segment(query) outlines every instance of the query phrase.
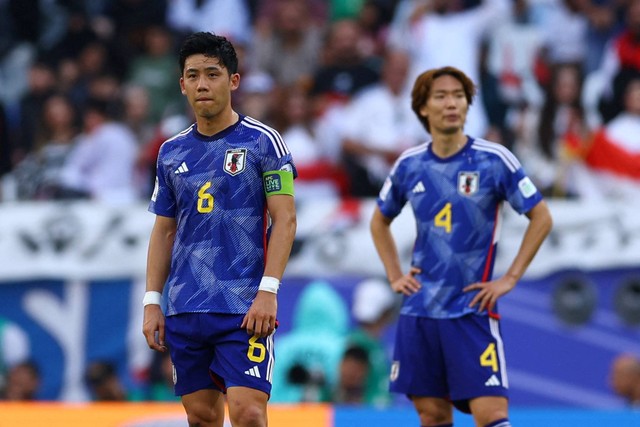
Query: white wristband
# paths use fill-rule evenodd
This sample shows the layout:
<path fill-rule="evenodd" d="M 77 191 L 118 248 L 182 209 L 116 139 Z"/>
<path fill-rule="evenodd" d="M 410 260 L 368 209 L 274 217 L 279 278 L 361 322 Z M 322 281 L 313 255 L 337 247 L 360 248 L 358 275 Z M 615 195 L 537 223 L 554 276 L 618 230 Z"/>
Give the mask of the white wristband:
<path fill-rule="evenodd" d="M 161 305 L 161 301 L 162 297 L 161 293 L 156 291 L 147 291 L 144 296 L 143 301 L 143 307 L 151 304 L 156 305 Z"/>
<path fill-rule="evenodd" d="M 259 288 L 259 290 L 264 291 L 265 291 L 276 294 L 278 293 L 279 286 L 280 284 L 280 280 L 276 278 L 267 276 L 263 276 L 260 283 Z"/>

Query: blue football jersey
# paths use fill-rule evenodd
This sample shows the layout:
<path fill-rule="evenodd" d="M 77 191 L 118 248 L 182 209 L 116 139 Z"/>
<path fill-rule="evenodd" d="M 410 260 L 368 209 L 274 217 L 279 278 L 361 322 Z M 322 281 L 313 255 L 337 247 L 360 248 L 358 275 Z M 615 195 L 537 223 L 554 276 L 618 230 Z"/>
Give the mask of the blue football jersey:
<path fill-rule="evenodd" d="M 158 215 L 176 218 L 177 230 L 173 247 L 170 273 L 163 292 L 167 300 L 167 315 L 189 312 L 246 313 L 255 297 L 264 271 L 269 222 L 262 173 L 284 169 L 297 174 L 288 148 L 277 131 L 250 117 L 240 116 L 240 121 L 214 136 L 204 136 L 197 131 L 195 124 L 167 141 L 161 146 L 157 162 L 156 184 L 149 207 L 150 211 Z"/>
<path fill-rule="evenodd" d="M 497 246 L 503 202 L 507 201 L 519 213 L 526 213 L 543 198 L 524 172 L 519 162 L 511 152 L 501 145 L 480 139 L 469 139 L 463 149 L 451 157 L 443 159 L 433 154 L 431 141 L 408 150 L 399 157 L 381 190 L 377 203 L 382 213 L 389 218 L 397 216 L 408 201 L 417 222 L 417 236 L 412 256 L 412 265 L 423 270 L 416 277 L 423 286 L 420 291 L 404 299 L 401 314 L 439 318 L 453 318 L 477 311 L 477 307 L 467 307 L 476 292 L 463 293 L 462 289 L 471 283 L 491 280 Z"/>

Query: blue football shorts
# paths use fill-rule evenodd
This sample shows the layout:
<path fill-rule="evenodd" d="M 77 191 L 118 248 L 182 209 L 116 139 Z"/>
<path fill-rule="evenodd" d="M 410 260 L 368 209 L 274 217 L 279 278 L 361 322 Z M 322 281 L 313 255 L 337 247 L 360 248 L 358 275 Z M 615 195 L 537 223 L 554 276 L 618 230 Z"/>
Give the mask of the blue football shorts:
<path fill-rule="evenodd" d="M 215 389 L 225 393 L 228 387 L 241 386 L 263 391 L 269 395 L 271 391 L 272 372 L 274 363 L 274 333 L 265 338 L 249 335 L 246 330 L 240 327 L 244 314 L 189 313 L 184 313 L 166 317 L 165 337 L 174 368 L 174 390 L 176 395 L 180 396 L 204 389 Z"/>
<path fill-rule="evenodd" d="M 498 320 L 487 316 L 471 314 L 459 318 L 447 319 L 434 319 L 422 317 L 401 315 L 398 320 L 393 361 L 390 376 L 390 391 L 418 397 L 436 397 L 451 400 L 458 409 L 468 413 L 468 401 L 473 398 L 484 396 L 507 396 L 508 383 L 503 343 L 500 333 Z"/>

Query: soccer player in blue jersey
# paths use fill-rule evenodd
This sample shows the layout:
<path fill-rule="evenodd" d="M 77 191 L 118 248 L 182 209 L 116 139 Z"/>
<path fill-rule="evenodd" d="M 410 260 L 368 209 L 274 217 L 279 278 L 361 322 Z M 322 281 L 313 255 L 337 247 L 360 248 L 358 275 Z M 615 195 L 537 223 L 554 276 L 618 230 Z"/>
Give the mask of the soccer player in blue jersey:
<path fill-rule="evenodd" d="M 380 192 L 371 222 L 372 236 L 393 291 L 404 294 L 403 304 L 399 318 L 390 381 L 391 391 L 405 394 L 412 400 L 423 426 L 453 426 L 453 407 L 472 414 L 478 427 L 508 427 L 507 377 L 502 339 L 500 335 L 496 302 L 503 295 L 512 290 L 527 268 L 553 225 L 547 205 L 512 153 L 501 145 L 465 135 L 463 130 L 467 113 L 475 92 L 475 85 L 464 73 L 452 66 L 423 72 L 416 80 L 412 92 L 412 109 L 431 136 L 428 142 L 407 150 L 399 157 Z M 504 200 L 530 220 L 519 250 L 505 274 L 497 279 L 492 274 Z M 411 207 L 417 224 L 417 237 L 413 251 L 410 272 L 403 273 L 390 225 L 408 201 Z"/>
<path fill-rule="evenodd" d="M 294 239 L 296 224 L 293 185 L 296 172 L 290 152 L 277 131 L 252 118 L 238 114 L 231 106 L 231 93 L 239 87 L 238 61 L 234 47 L 226 38 L 203 32 L 186 37 L 180 51 L 179 60 L 181 69 L 180 86 L 195 115 L 195 124 L 163 143 L 158 156 L 156 182 L 149 208 L 156 216 L 149 243 L 143 331 L 150 348 L 160 351 L 169 350 L 174 368 L 175 393 L 181 397 L 190 426 L 223 426 L 225 393 L 231 424 L 235 426 L 267 426 L 267 403 L 271 388 L 271 378 L 274 360 L 273 337 L 276 326 L 277 302 L 276 296 Z M 167 300 L 165 314 L 161 310 L 161 295 Z"/>

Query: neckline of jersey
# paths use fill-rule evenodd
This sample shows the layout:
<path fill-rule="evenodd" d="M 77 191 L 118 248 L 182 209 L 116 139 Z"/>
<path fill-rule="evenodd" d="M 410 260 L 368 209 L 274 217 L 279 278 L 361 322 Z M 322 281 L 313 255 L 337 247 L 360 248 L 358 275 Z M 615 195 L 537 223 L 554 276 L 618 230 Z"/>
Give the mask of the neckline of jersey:
<path fill-rule="evenodd" d="M 433 150 L 433 140 L 430 141 L 428 148 L 428 152 L 431 157 L 438 162 L 447 163 L 455 160 L 466 152 L 473 143 L 475 139 L 467 135 L 467 140 L 464 145 L 459 151 L 452 155 L 447 157 L 443 158 L 437 155 Z"/>
<path fill-rule="evenodd" d="M 210 136 L 205 135 L 200 133 L 197 129 L 197 123 L 193 128 L 193 136 L 200 140 L 207 142 L 215 141 L 223 138 L 234 131 L 244 119 L 245 115 L 238 114 L 238 120 L 234 123 L 226 128 L 217 133 Z"/>

